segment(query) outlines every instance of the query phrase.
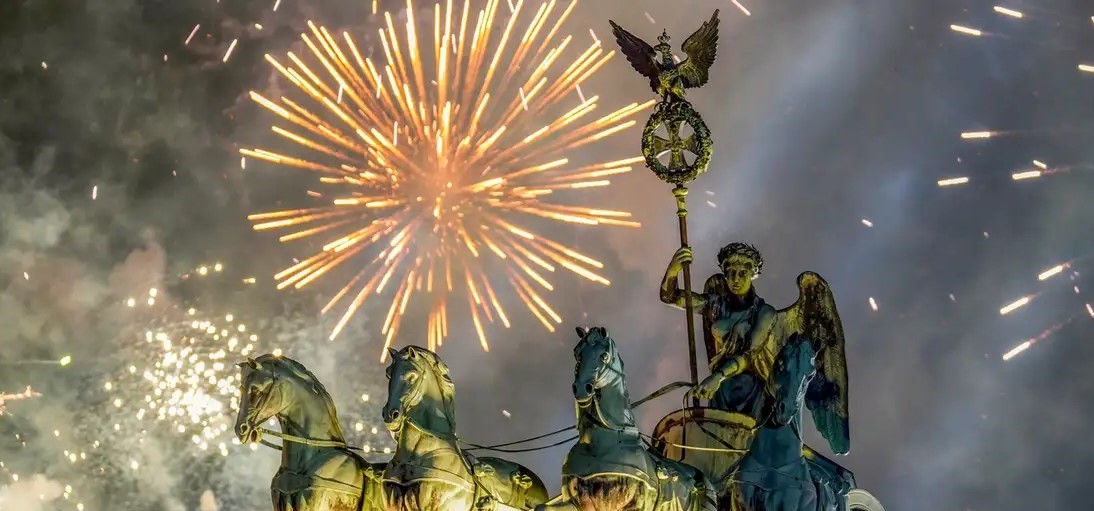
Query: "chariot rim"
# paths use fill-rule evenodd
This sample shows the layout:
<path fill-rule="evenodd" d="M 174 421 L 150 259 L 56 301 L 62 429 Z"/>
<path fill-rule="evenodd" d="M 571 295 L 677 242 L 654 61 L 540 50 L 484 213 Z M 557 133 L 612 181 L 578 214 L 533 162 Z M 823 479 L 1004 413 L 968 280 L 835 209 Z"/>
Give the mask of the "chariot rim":
<path fill-rule="evenodd" d="M 884 508 L 878 499 L 865 490 L 858 488 L 850 489 L 846 495 L 847 511 L 884 511 Z"/>

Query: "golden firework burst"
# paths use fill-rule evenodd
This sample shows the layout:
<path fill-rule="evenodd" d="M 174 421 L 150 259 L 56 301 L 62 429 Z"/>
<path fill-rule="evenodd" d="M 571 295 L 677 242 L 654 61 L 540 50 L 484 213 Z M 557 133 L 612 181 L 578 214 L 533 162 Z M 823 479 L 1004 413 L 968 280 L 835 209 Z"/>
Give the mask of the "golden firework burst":
<path fill-rule="evenodd" d="M 326 205 L 249 215 L 256 230 L 288 229 L 281 242 L 326 235 L 321 251 L 276 274 L 280 288 L 305 286 L 335 268 L 356 260 L 362 263 L 325 307 L 325 312 L 352 296 L 330 337 L 334 339 L 368 297 L 394 287 L 382 330 L 390 347 L 413 295 L 424 295 L 429 304 L 427 346 L 437 348 L 448 334 L 448 298 L 455 293 L 466 294 L 473 323 L 483 349 L 489 349 L 483 323 L 499 321 L 508 328 L 510 319 L 494 285 L 506 281 L 529 311 L 551 332 L 561 319 L 541 293 L 554 289 L 547 276 L 559 267 L 606 286 L 610 282 L 596 272 L 603 263 L 533 230 L 534 218 L 586 225 L 637 226 L 628 212 L 576 206 L 562 193 L 609 186 L 609 176 L 628 172 L 641 156 L 580 166 L 571 164 L 566 153 L 635 125 L 633 116 L 654 103 L 631 104 L 600 117 L 593 116 L 599 97 L 585 98 L 579 86 L 613 57 L 597 40 L 573 57 L 574 36 L 561 34 L 563 25 L 578 3 L 574 0 L 562 9 L 552 0 L 533 8 L 526 2 L 462 1 L 462 9 L 451 0 L 433 5 L 432 45 L 418 31 L 415 5 L 407 0 L 403 30 L 397 30 L 393 14 L 384 12 L 379 35 L 383 63 L 365 55 L 347 31 L 338 36 L 309 22 L 310 33 L 302 35 L 311 63 L 289 52 L 287 64 L 267 55 L 266 60 L 304 96 L 300 100 L 282 96 L 276 101 L 251 91 L 251 99 L 299 129 L 272 126 L 273 132 L 309 154 L 305 158 L 258 149 L 241 149 L 242 155 L 317 173 L 325 191 L 308 190 L 308 194 Z M 522 13 L 532 13 L 529 21 L 522 21 Z"/>

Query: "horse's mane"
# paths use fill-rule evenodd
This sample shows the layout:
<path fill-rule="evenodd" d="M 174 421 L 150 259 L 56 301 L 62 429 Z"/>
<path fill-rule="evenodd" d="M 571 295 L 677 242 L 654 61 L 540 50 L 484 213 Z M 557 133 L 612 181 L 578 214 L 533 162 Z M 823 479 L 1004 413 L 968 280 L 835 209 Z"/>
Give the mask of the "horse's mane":
<path fill-rule="evenodd" d="M 314 393 L 320 395 L 327 409 L 334 431 L 340 439 L 344 436 L 338 420 L 336 408 L 329 392 L 317 377 L 301 363 L 288 357 L 266 354 L 255 359 L 260 365 L 277 367 L 286 371 L 300 380 Z"/>
<path fill-rule="evenodd" d="M 403 350 L 408 357 L 411 353 L 425 361 L 430 370 L 433 372 L 442 396 L 446 414 L 451 422 L 455 423 L 455 386 L 450 376 L 449 369 L 445 363 L 433 352 L 417 346 L 406 346 Z"/>

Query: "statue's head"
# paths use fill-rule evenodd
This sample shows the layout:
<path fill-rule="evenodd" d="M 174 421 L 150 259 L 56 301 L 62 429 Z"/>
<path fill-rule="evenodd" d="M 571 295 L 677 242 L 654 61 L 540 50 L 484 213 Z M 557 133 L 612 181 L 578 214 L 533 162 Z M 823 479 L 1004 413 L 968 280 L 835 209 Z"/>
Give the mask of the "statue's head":
<path fill-rule="evenodd" d="M 760 275 L 764 262 L 761 254 L 755 247 L 749 244 L 738 242 L 734 242 L 722 248 L 718 254 L 719 267 L 727 281 L 731 292 L 738 296 L 745 296 L 751 289 L 751 281 Z"/>

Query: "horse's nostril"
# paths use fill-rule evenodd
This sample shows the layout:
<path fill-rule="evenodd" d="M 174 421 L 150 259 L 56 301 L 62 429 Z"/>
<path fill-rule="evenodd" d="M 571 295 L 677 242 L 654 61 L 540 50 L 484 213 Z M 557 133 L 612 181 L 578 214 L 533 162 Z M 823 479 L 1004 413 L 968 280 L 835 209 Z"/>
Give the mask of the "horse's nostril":
<path fill-rule="evenodd" d="M 394 410 L 390 412 L 390 420 L 396 420 L 400 417 L 400 413 L 398 410 Z"/>
<path fill-rule="evenodd" d="M 587 383 L 585 386 L 585 390 L 587 394 L 592 394 L 594 390 L 594 387 L 592 383 Z"/>

